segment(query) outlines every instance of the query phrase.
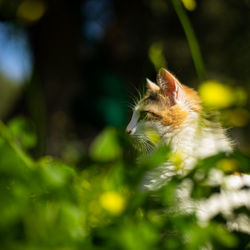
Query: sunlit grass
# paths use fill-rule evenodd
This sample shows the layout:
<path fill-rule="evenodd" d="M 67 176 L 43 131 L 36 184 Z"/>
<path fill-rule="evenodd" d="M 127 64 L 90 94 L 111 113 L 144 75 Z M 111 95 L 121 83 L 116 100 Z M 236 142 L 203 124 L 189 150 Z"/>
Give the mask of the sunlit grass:
<path fill-rule="evenodd" d="M 221 221 L 217 221 L 215 215 L 221 216 L 224 208 L 233 202 L 230 191 L 228 199 L 223 193 L 214 192 L 213 188 L 208 185 L 211 169 L 224 182 L 224 173 L 240 172 L 243 164 L 248 165 L 249 159 L 241 155 L 230 156 L 218 155 L 204 160 L 186 176 L 177 176 L 168 182 L 162 189 L 151 191 L 142 188 L 143 179 L 148 171 L 148 167 L 158 166 L 163 162 L 170 161 L 177 167 L 177 171 L 181 170 L 183 158 L 180 154 L 171 153 L 165 148 L 160 148 L 148 156 L 142 155 L 143 160 L 138 161 L 139 153 L 128 157 L 124 139 L 118 131 L 109 128 L 100 135 L 94 143 L 89 158 L 77 167 L 68 166 L 52 157 L 44 157 L 38 161 L 31 159 L 32 169 L 27 165 L 20 153 L 24 150 L 18 146 L 17 139 L 21 136 L 10 137 L 9 127 L 2 125 L 0 133 L 0 147 L 1 157 L 0 172 L 2 177 L 1 182 L 1 197 L 3 201 L 0 210 L 2 217 L 0 225 L 4 235 L 8 234 L 8 238 L 2 241 L 3 249 L 11 249 L 14 240 L 17 244 L 15 249 L 37 249 L 37 245 L 43 245 L 45 249 L 57 248 L 64 249 L 99 249 L 100 243 L 103 249 L 145 250 L 158 249 L 162 244 L 169 249 L 187 249 L 200 249 L 208 240 L 216 248 L 218 244 L 231 248 L 237 246 L 237 240 L 241 237 L 228 231 Z M 187 201 L 188 188 L 192 189 L 194 198 L 189 197 L 193 203 L 199 202 L 203 207 L 202 214 L 196 213 L 196 217 L 193 212 L 185 214 L 186 207 L 182 208 L 182 203 Z M 206 227 L 201 227 L 196 218 L 206 219 Z M 241 185 L 240 173 L 236 179 L 229 180 Z M 27 234 L 19 233 L 20 221 L 23 222 L 22 228 Z M 171 243 L 168 237 L 162 237 L 167 230 L 171 235 Z M 20 122 L 13 127 L 20 126 L 19 133 L 23 127 Z M 188 240 L 179 237 L 179 235 L 186 235 Z M 224 198 L 223 210 L 218 202 L 222 202 Z M 175 199 L 179 192 L 182 199 Z M 114 153 L 120 145 L 119 154 Z M 242 190 L 239 194 L 244 194 L 248 191 Z M 248 185 L 248 177 L 243 180 Z M 184 183 L 192 183 L 189 187 Z M 237 210 L 232 212 L 237 215 Z M 242 208 L 246 208 L 242 202 Z M 180 190 L 181 186 L 186 189 Z"/>
<path fill-rule="evenodd" d="M 202 81 L 205 79 L 206 73 L 205 68 L 198 41 L 197 40 L 196 36 L 191 23 L 188 16 L 185 11 L 182 5 L 180 0 L 172 0 L 172 3 L 178 17 L 180 21 L 186 36 L 190 49 L 190 50 L 194 64 L 199 80 Z"/>

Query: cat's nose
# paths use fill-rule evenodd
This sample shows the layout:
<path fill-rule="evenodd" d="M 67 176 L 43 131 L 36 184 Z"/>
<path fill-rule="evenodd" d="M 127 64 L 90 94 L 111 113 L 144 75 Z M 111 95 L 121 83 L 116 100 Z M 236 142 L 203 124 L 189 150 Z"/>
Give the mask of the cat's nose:
<path fill-rule="evenodd" d="M 127 128 L 126 131 L 127 134 L 131 134 L 132 130 Z"/>

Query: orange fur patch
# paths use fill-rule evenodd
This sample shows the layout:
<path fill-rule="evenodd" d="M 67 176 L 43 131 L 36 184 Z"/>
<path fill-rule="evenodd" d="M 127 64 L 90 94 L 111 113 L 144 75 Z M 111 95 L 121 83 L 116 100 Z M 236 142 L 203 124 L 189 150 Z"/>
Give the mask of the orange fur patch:
<path fill-rule="evenodd" d="M 240 177 L 244 176 L 244 174 L 239 172 L 234 172 L 233 175 L 236 176 L 240 176 Z"/>
<path fill-rule="evenodd" d="M 146 106 L 148 107 L 147 112 L 148 110 L 147 119 L 148 120 L 158 120 L 165 126 L 170 126 L 173 128 L 178 128 L 182 126 L 189 112 L 181 108 L 181 106 L 177 104 L 169 108 L 160 110 L 160 109 L 153 105 L 150 108 L 150 105 Z"/>
<path fill-rule="evenodd" d="M 200 113 L 202 109 L 201 101 L 200 97 L 199 97 L 197 92 L 193 89 L 186 86 L 182 84 L 182 86 L 184 90 L 185 95 L 188 100 L 192 105 L 191 107 L 193 111 Z"/>
<path fill-rule="evenodd" d="M 161 121 L 163 125 L 169 125 L 173 127 L 174 128 L 178 128 L 182 126 L 188 114 L 188 111 L 184 110 L 179 106 L 181 105 L 175 105 L 166 110 L 162 111 L 161 115 L 162 119 Z"/>

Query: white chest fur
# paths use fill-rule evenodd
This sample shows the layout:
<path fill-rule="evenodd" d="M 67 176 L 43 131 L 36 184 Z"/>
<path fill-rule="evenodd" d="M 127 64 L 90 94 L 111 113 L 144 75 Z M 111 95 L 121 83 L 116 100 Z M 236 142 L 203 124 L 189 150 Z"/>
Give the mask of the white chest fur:
<path fill-rule="evenodd" d="M 208 127 L 209 126 L 203 127 L 197 122 L 191 120 L 185 124 L 186 125 L 176 130 L 166 127 L 159 127 L 158 125 L 158 130 L 160 133 L 164 142 L 171 147 L 172 153 L 176 154 L 181 157 L 182 161 L 178 167 L 170 160 L 165 163 L 149 173 L 146 178 L 145 186 L 149 189 L 156 189 L 160 187 L 170 179 L 173 175 L 180 174 L 185 174 L 194 167 L 198 159 L 202 159 L 221 152 L 225 152 L 228 153 L 232 151 L 231 141 L 226 137 L 225 132 L 222 128 L 218 126 Z"/>

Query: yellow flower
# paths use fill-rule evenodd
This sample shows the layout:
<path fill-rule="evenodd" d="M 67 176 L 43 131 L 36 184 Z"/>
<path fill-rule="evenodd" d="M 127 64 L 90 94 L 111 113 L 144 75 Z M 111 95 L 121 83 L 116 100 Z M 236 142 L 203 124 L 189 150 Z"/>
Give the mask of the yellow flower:
<path fill-rule="evenodd" d="M 200 85 L 199 90 L 200 95 L 203 102 L 206 106 L 217 108 L 225 108 L 230 106 L 234 103 L 235 99 L 234 93 L 231 87 L 228 86 L 216 81 L 205 81 Z"/>
<path fill-rule="evenodd" d="M 178 169 L 183 161 L 183 158 L 181 153 L 174 152 L 170 154 L 169 159 Z"/>
<path fill-rule="evenodd" d="M 145 132 L 145 134 L 149 141 L 155 145 L 156 144 L 160 141 L 160 137 L 158 133 L 153 129 L 146 129 Z"/>
<path fill-rule="evenodd" d="M 43 1 L 37 0 L 24 0 L 19 6 L 17 10 L 17 16 L 21 19 L 26 20 L 24 21 L 34 22 L 39 20 L 44 14 L 46 9 L 45 4 Z"/>
<path fill-rule="evenodd" d="M 230 159 L 224 158 L 226 159 L 222 159 L 218 161 L 216 165 L 218 166 L 216 167 L 226 172 L 232 172 L 237 171 L 239 163 L 238 165 L 238 162 L 234 159 Z"/>
<path fill-rule="evenodd" d="M 118 193 L 113 191 L 109 191 L 111 192 L 106 192 L 102 194 L 100 198 L 100 202 L 101 206 L 111 214 L 114 215 L 118 215 L 122 213 L 125 208 L 125 202 L 126 204 L 124 197 Z"/>
<path fill-rule="evenodd" d="M 182 0 L 184 6 L 187 10 L 192 11 L 196 9 L 196 1 L 194 0 Z"/>

